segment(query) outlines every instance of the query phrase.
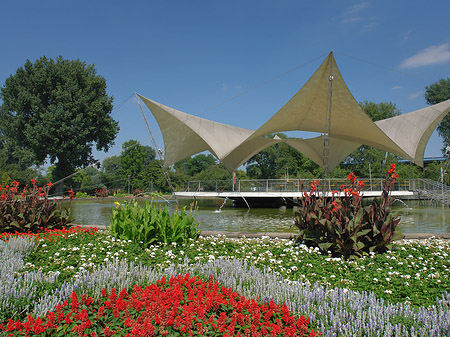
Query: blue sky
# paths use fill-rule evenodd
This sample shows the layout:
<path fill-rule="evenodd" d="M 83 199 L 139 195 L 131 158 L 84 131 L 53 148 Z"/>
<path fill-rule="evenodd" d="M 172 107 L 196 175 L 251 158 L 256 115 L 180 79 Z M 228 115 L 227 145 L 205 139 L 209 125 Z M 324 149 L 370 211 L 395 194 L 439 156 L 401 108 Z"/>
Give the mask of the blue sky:
<path fill-rule="evenodd" d="M 0 16 L 2 32 L 0 62 L 0 84 L 28 59 L 34 61 L 43 55 L 54 58 L 60 55 L 68 59 L 79 59 L 95 66 L 99 74 L 106 78 L 109 94 L 114 96 L 115 109 L 112 116 L 118 121 L 121 129 L 114 145 L 107 154 L 95 152 L 96 159 L 119 154 L 124 141 L 135 139 L 146 145 L 151 145 L 136 99 L 130 98 L 135 92 L 182 111 L 216 121 L 256 130 L 298 91 L 332 50 L 344 79 L 357 101 L 392 102 L 404 113 L 425 107 L 424 92 L 427 85 L 450 76 L 450 27 L 448 20 L 450 1 L 299 1 L 289 0 L 267 1 L 263 0 L 193 1 L 20 1 L 3 1 Z M 435 132 L 428 145 L 424 156 L 441 156 L 442 141 Z M 164 147 L 159 128 L 149 112 L 145 110 L 159 148 Z"/>

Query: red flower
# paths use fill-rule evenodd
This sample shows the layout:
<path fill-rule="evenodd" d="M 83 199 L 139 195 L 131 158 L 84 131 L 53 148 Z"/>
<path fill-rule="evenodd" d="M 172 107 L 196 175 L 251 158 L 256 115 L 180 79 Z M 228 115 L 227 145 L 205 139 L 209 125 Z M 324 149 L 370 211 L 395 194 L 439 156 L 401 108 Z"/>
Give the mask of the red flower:
<path fill-rule="evenodd" d="M 348 175 L 347 180 L 349 180 L 353 183 L 355 182 L 356 178 L 355 174 L 352 172 Z"/>
<path fill-rule="evenodd" d="M 390 170 L 388 172 L 390 176 L 392 173 L 395 173 L 396 167 L 396 165 L 394 164 L 390 164 Z"/>

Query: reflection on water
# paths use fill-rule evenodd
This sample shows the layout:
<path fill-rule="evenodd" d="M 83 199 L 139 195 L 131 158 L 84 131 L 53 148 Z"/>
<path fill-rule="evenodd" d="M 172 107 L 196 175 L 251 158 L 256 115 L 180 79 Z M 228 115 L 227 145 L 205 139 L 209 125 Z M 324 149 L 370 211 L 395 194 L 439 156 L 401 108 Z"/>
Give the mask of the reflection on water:
<path fill-rule="evenodd" d="M 293 227 L 295 209 L 286 209 L 256 208 L 251 210 L 230 207 L 232 202 L 227 202 L 226 206 L 219 210 L 224 200 L 199 200 L 195 216 L 200 228 L 204 230 L 225 231 L 264 232 L 295 232 L 297 228 Z M 413 205 L 411 201 L 407 201 L 408 207 L 396 203 L 392 213 L 401 215 L 401 221 L 397 229 L 405 233 L 450 233 L 450 208 L 434 207 L 426 207 L 418 205 Z M 91 225 L 108 225 L 115 199 L 106 199 L 76 200 L 72 202 L 72 213 L 76 224 Z M 168 205 L 173 210 L 176 204 L 173 200 L 168 203 L 163 200 L 153 200 L 160 206 Z M 191 201 L 185 200 L 179 200 L 180 206 L 189 206 Z M 118 201 L 123 203 L 123 199 Z"/>
<path fill-rule="evenodd" d="M 419 233 L 423 232 L 432 233 L 450 233 L 450 209 L 447 207 L 443 208 L 439 206 L 433 207 L 425 207 L 417 206 L 419 207 L 407 208 L 397 208 L 395 209 L 401 217 L 401 221 L 398 228 L 401 231 L 409 233 Z"/>

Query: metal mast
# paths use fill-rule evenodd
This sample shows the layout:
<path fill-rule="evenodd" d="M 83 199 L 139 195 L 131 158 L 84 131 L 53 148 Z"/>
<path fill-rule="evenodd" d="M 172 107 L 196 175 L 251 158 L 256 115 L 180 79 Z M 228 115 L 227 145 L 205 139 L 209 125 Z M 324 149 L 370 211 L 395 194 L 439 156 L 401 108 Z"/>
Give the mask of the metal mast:
<path fill-rule="evenodd" d="M 173 186 L 171 182 L 170 177 L 164 166 L 163 162 L 163 158 L 162 154 L 163 154 L 162 150 L 158 149 L 157 145 L 150 128 L 144 112 L 140 103 L 140 101 L 136 93 L 135 94 L 136 98 L 143 117 L 146 127 L 151 139 L 153 146 L 155 149 L 157 154 L 160 161 L 160 163 L 161 169 L 170 188 L 173 195 L 174 190 Z"/>
<path fill-rule="evenodd" d="M 333 52 L 332 50 L 330 60 L 330 65 L 329 82 L 327 98 L 327 105 L 325 121 L 325 128 L 326 132 L 322 134 L 323 146 L 323 159 L 324 177 L 326 181 L 329 168 L 328 158 L 329 159 L 330 136 L 331 128 L 331 123 L 332 101 L 332 95 L 333 73 Z"/>

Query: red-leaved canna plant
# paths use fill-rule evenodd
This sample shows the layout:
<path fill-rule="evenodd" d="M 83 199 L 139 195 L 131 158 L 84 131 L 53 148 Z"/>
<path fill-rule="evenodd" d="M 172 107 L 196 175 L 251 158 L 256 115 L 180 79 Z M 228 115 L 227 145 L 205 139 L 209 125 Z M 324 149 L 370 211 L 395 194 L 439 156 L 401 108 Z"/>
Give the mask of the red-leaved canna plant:
<path fill-rule="evenodd" d="M 109 193 L 109 190 L 105 188 L 101 188 L 103 189 L 95 189 L 95 197 L 99 198 L 103 198 L 108 197 Z"/>
<path fill-rule="evenodd" d="M 319 182 L 315 181 L 311 186 L 310 192 L 305 192 L 301 201 L 301 206 L 295 214 L 295 225 L 299 230 L 297 242 L 306 244 L 308 246 L 317 247 L 322 253 L 346 259 L 363 256 L 373 252 L 384 253 L 392 241 L 404 235 L 394 230 L 401 219 L 389 216 L 392 203 L 390 196 L 393 185 L 398 176 L 395 170 L 395 164 L 391 164 L 391 167 L 387 174 L 386 184 L 383 188 L 381 200 L 374 199 L 371 205 L 363 209 L 361 214 L 363 181 L 358 181 L 353 172 L 348 175 L 347 179 L 350 183 L 349 187 L 341 186 L 342 197 L 338 196 L 338 191 L 333 191 L 328 195 L 320 194 L 318 190 Z"/>
<path fill-rule="evenodd" d="M 188 274 L 172 277 L 167 281 L 164 277 L 155 283 L 143 288 L 135 285 L 130 294 L 123 288 L 118 295 L 114 287 L 109 293 L 104 289 L 98 302 L 85 295 L 79 297 L 74 291 L 71 300 L 57 306 L 55 312 L 48 312 L 46 317 L 34 318 L 30 316 L 24 322 L 11 320 L 6 324 L 0 325 L 0 330 L 6 336 L 117 336 L 201 336 L 246 337 L 283 336 L 287 337 L 302 336 L 314 337 L 322 334 L 308 328 L 309 320 L 302 316 L 298 318 L 292 315 L 285 304 L 279 305 L 273 302 L 261 304 L 252 299 L 247 299 L 228 288 L 222 287 L 211 277 L 207 283 Z"/>
<path fill-rule="evenodd" d="M 70 207 L 66 209 L 59 203 L 56 200 L 50 201 L 48 197 L 49 191 L 52 186 L 51 181 L 44 187 L 36 187 L 36 179 L 31 179 L 32 185 L 30 189 L 26 186 L 19 190 L 19 182 L 14 181 L 11 186 L 7 185 L 3 187 L 0 185 L 0 233 L 29 232 L 37 233 L 44 228 L 49 229 L 61 229 L 66 227 L 70 227 L 72 220 L 70 212 Z M 69 198 L 72 199 L 73 195 Z"/>

